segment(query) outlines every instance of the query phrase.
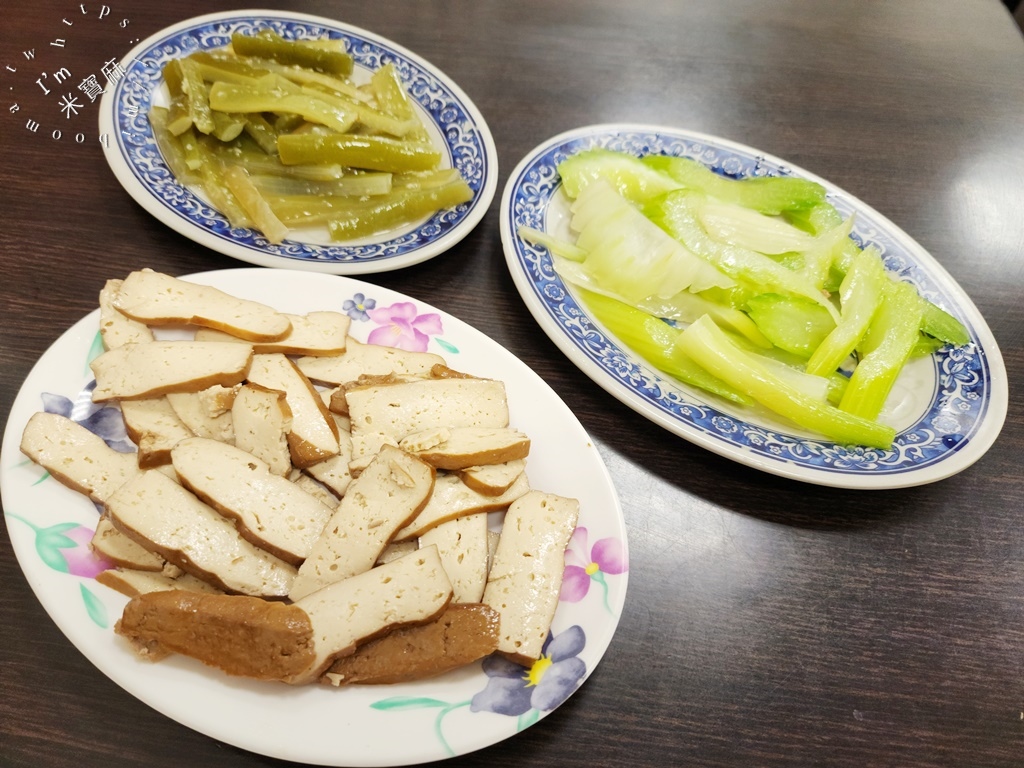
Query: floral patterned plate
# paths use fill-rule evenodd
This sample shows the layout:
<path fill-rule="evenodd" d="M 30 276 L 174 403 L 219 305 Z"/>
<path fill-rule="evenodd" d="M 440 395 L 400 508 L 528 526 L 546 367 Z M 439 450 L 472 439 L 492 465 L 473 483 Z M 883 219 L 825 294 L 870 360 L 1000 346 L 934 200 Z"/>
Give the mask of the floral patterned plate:
<path fill-rule="evenodd" d="M 653 422 L 698 445 L 749 466 L 784 477 L 827 486 L 870 489 L 906 487 L 938 481 L 967 468 L 985 453 L 999 434 L 1007 412 L 1007 378 L 1001 355 L 988 326 L 969 298 L 934 258 L 898 227 L 864 203 L 826 181 L 777 158 L 731 141 L 680 129 L 646 125 L 608 124 L 580 128 L 549 139 L 527 155 L 511 173 L 500 204 L 500 230 L 508 267 L 529 310 L 548 335 L 578 367 L 612 395 Z M 816 438 L 763 412 L 737 407 L 659 374 L 595 322 L 554 269 L 548 249 L 531 245 L 515 234 L 522 224 L 571 240 L 569 202 L 562 189 L 556 165 L 566 157 L 592 147 L 605 147 L 638 155 L 665 154 L 690 157 L 727 176 L 797 175 L 825 185 L 830 200 L 845 216 L 856 212 L 853 237 L 863 245 L 874 244 L 882 252 L 887 268 L 965 323 L 972 339 L 964 348 L 946 349 L 930 357 L 917 359 L 903 370 L 881 418 L 899 431 L 890 451 L 843 446 Z"/>
<path fill-rule="evenodd" d="M 98 311 L 90 314 L 62 335 L 34 366 L 14 403 L 3 439 L 0 487 L 13 549 L 37 597 L 61 630 L 97 668 L 136 697 L 177 721 L 214 738 L 268 756 L 317 765 L 342 766 L 396 766 L 433 761 L 470 752 L 510 737 L 539 721 L 572 694 L 594 670 L 611 641 L 623 607 L 628 579 L 626 531 L 616 492 L 599 453 L 571 411 L 533 371 L 493 341 L 457 319 L 416 300 L 351 278 L 252 268 L 200 273 L 187 278 L 297 314 L 323 308 L 346 312 L 353 318 L 351 334 L 359 340 L 440 353 L 454 368 L 505 381 L 513 425 L 532 437 L 527 473 L 534 488 L 580 499 L 580 523 L 567 551 L 563 590 L 544 657 L 530 669 L 490 659 L 425 682 L 335 689 L 316 685 L 297 688 L 230 678 L 187 658 L 173 657 L 156 664 L 140 661 L 112 629 L 127 600 L 91 578 L 107 565 L 93 558 L 87 546 L 99 514 L 92 503 L 48 476 L 19 452 L 20 437 L 29 416 L 40 409 L 65 414 L 101 435 L 115 448 L 130 450 L 117 408 L 93 406 L 89 362 L 102 348 L 98 338 Z"/>
<path fill-rule="evenodd" d="M 123 58 L 116 84 L 102 95 L 99 133 L 113 138 L 105 150 L 106 159 L 125 190 L 152 215 L 181 234 L 216 251 L 255 265 L 344 274 L 363 274 L 393 270 L 434 258 L 462 240 L 483 217 L 495 193 L 497 181 L 497 152 L 488 126 L 477 108 L 453 81 L 422 58 L 394 43 L 369 32 L 325 18 L 288 12 L 242 10 L 195 17 L 165 29 L 140 42 Z M 394 63 L 437 147 L 442 148 L 442 165 L 458 169 L 475 194 L 470 202 L 437 213 L 418 224 L 369 238 L 339 243 L 331 240 L 325 228 L 295 229 L 283 243 L 273 245 L 255 230 L 234 228 L 197 193 L 174 182 L 157 149 L 146 114 L 152 104 L 166 105 L 167 97 L 160 69 L 168 60 L 228 44 L 233 31 L 249 32 L 269 28 L 289 39 L 331 38 L 343 40 L 356 62 L 353 80 L 365 83 L 372 72 L 387 63 Z"/>

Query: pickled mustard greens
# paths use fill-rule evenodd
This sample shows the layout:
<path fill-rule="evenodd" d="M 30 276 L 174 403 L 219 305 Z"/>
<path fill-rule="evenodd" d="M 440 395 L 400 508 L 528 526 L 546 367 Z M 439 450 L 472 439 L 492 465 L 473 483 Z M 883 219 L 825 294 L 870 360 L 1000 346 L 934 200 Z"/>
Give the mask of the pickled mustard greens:
<path fill-rule="evenodd" d="M 729 178 L 689 158 L 661 156 L 638 157 L 605 149 L 591 149 L 570 156 L 558 165 L 563 190 L 571 200 L 573 243 L 528 227 L 519 228 L 521 238 L 549 250 L 556 270 L 577 292 L 593 318 L 659 371 L 738 405 L 764 407 L 791 423 L 836 442 L 885 449 L 891 446 L 896 431 L 884 422 L 886 400 L 907 361 L 943 347 L 970 343 L 968 330 L 952 315 L 921 297 L 913 286 L 888 273 L 876 247 L 861 247 L 851 236 L 853 218 L 843 218 L 826 198 L 824 187 L 812 181 L 790 177 Z"/>
<path fill-rule="evenodd" d="M 194 53 L 168 62 L 162 69 L 169 99 L 167 107 L 152 106 L 149 116 L 155 140 L 168 168 L 180 184 L 198 187 L 234 227 L 256 227 L 271 242 L 280 242 L 296 227 L 325 227 L 333 240 L 344 241 L 407 226 L 438 211 L 470 201 L 474 193 L 456 169 L 442 168 L 442 153 L 432 142 L 392 63 L 378 68 L 364 85 L 352 81 L 353 60 L 340 40 L 288 40 L 267 29 L 251 35 L 233 33 L 229 48 Z"/>

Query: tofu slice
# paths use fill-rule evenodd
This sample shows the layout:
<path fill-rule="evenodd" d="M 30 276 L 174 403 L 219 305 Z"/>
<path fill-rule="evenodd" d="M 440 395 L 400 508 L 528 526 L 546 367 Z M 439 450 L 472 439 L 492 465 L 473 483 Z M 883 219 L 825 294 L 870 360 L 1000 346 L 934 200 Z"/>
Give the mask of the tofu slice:
<path fill-rule="evenodd" d="M 147 269 L 132 272 L 124 279 L 113 302 L 114 306 L 126 316 L 149 325 L 196 325 L 225 331 L 234 336 L 250 341 L 275 341 L 287 335 L 291 329 L 291 322 L 287 316 L 266 305 L 232 296 L 216 288 L 197 284 Z"/>
<path fill-rule="evenodd" d="M 144 323 L 131 319 L 116 309 L 114 301 L 118 294 L 123 281 L 118 279 L 109 279 L 99 293 L 100 333 L 105 349 L 109 350 L 126 344 L 153 341 L 155 337 L 151 328 Z"/>
<path fill-rule="evenodd" d="M 265 388 L 285 392 L 288 406 L 292 415 L 291 429 L 287 437 L 294 467 L 303 468 L 339 454 L 340 448 L 337 426 L 320 395 L 309 380 L 287 356 L 275 353 L 254 355 L 248 375 L 248 382 Z"/>
<path fill-rule="evenodd" d="M 437 469 L 448 470 L 459 470 L 480 465 L 502 464 L 509 461 L 525 459 L 529 455 L 530 439 L 526 434 L 512 428 L 458 427 L 444 427 L 439 435 L 435 429 L 408 435 L 399 442 L 399 446 L 413 453 L 429 463 Z"/>
<path fill-rule="evenodd" d="M 554 616 L 565 567 L 564 553 L 578 520 L 579 506 L 578 500 L 532 490 L 513 503 L 506 514 L 482 601 L 501 613 L 498 651 L 516 662 L 528 665 L 539 658 Z"/>
<path fill-rule="evenodd" d="M 96 581 L 129 597 L 150 592 L 172 590 L 184 590 L 217 594 L 224 594 L 212 586 L 188 574 L 184 574 L 174 577 L 160 573 L 122 568 L 104 570 L 96 576 Z"/>
<path fill-rule="evenodd" d="M 126 400 L 120 403 L 123 418 L 128 436 L 138 447 L 138 465 L 142 468 L 150 468 L 170 463 L 170 451 L 176 443 L 193 435 L 193 431 L 182 421 L 166 396 L 136 400 Z"/>
<path fill-rule="evenodd" d="M 97 383 L 92 395 L 94 403 L 118 399 L 141 399 L 177 392 L 198 392 L 214 385 L 233 386 L 244 380 L 252 358 L 252 347 L 246 344 L 189 341 L 185 340 L 159 340 L 150 342 L 124 345 L 107 351 L 92 361 L 90 365 Z"/>
<path fill-rule="evenodd" d="M 143 546 L 196 577 L 226 592 L 266 597 L 286 597 L 296 574 L 295 568 L 242 538 L 233 523 L 158 470 L 145 470 L 120 488 L 106 500 L 106 508 L 114 525 Z"/>
<path fill-rule="evenodd" d="M 507 428 L 509 416 L 505 387 L 502 381 L 479 378 L 431 378 L 380 385 L 371 385 L 346 389 L 345 393 L 353 440 L 353 462 L 357 462 L 375 450 L 381 442 L 397 443 L 411 434 L 437 428 L 453 429 L 462 427 Z"/>
<path fill-rule="evenodd" d="M 296 362 L 297 366 L 311 380 L 327 385 L 335 386 L 354 381 L 363 375 L 414 374 L 426 375 L 437 365 L 445 365 L 444 357 L 431 353 L 402 350 L 395 348 L 363 343 L 348 337 L 344 353 L 327 357 L 309 356 L 300 357 Z"/>
<path fill-rule="evenodd" d="M 503 510 L 530 490 L 529 482 L 525 474 L 521 474 L 505 493 L 495 496 L 481 494 L 467 486 L 457 474 L 438 474 L 435 481 L 433 493 L 421 512 L 411 521 L 395 534 L 394 541 L 401 541 L 422 536 L 428 531 L 438 525 L 466 515 Z"/>
<path fill-rule="evenodd" d="M 351 485 L 300 568 L 289 595 L 292 600 L 297 600 L 329 584 L 371 569 L 399 529 L 416 515 L 430 496 L 434 481 L 434 469 L 424 462 L 396 448 L 388 447 L 377 456 Z"/>
<path fill-rule="evenodd" d="M 309 554 L 334 510 L 286 478 L 273 473 L 264 461 L 232 445 L 205 438 L 193 437 L 178 443 L 172 451 L 172 463 L 182 484 L 204 502 L 232 521 L 243 538 L 260 548 L 293 565 L 299 565 Z"/>
<path fill-rule="evenodd" d="M 488 543 L 488 516 L 485 512 L 461 517 L 436 526 L 419 537 L 418 544 L 420 548 L 436 546 L 453 588 L 453 603 L 480 603 L 487 579 L 489 558 Z"/>
<path fill-rule="evenodd" d="M 97 523 L 90 545 L 94 552 L 122 569 L 165 574 L 171 568 L 176 574 L 181 572 L 176 566 L 171 566 L 163 558 L 147 549 L 118 530 L 106 515 L 102 515 Z"/>
<path fill-rule="evenodd" d="M 240 387 L 232 405 L 231 414 L 235 446 L 256 456 L 267 463 L 272 473 L 284 477 L 292 471 L 291 454 L 287 437 L 291 430 L 292 414 L 287 402 L 286 392 L 266 388 L 256 384 L 248 383 Z"/>
<path fill-rule="evenodd" d="M 330 356 L 342 354 L 346 348 L 348 332 L 351 320 L 346 314 L 329 311 L 316 311 L 303 315 L 285 314 L 291 324 L 291 329 L 287 335 L 277 341 L 261 342 L 252 342 L 256 353 L 277 353 L 314 356 Z M 207 341 L 244 341 L 227 332 L 206 328 L 196 330 L 195 339 Z"/>
<path fill-rule="evenodd" d="M 166 397 L 174 412 L 194 436 L 204 437 L 234 444 L 235 436 L 232 409 L 233 403 L 240 385 L 229 387 L 215 385 L 197 392 L 179 393 L 168 393 Z"/>
<path fill-rule="evenodd" d="M 62 484 L 100 503 L 105 502 L 120 486 L 140 473 L 135 454 L 117 452 L 108 446 L 103 439 L 71 419 L 54 413 L 38 412 L 30 416 L 22 435 L 20 450 L 34 462 L 45 469 Z"/>
<path fill-rule="evenodd" d="M 499 495 L 507 491 L 516 480 L 525 472 L 526 462 L 520 459 L 498 464 L 468 467 L 460 471 L 459 475 L 465 484 L 473 490 L 484 495 Z"/>

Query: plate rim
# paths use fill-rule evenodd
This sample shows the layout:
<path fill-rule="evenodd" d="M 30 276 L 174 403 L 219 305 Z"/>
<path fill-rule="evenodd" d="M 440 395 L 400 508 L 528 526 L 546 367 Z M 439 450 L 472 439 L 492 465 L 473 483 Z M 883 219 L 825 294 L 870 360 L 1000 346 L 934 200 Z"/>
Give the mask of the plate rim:
<path fill-rule="evenodd" d="M 329 259 L 321 260 L 277 255 L 218 236 L 207 228 L 186 219 L 170 208 L 137 178 L 136 168 L 127 158 L 117 120 L 121 114 L 119 97 L 126 78 L 121 78 L 101 95 L 98 120 L 100 136 L 115 137 L 104 143 L 103 154 L 110 169 L 129 196 L 158 221 L 179 234 L 218 253 L 258 266 L 341 275 L 365 275 L 391 271 L 418 264 L 441 255 L 462 241 L 484 218 L 495 196 L 500 169 L 496 143 L 482 112 L 457 83 L 443 71 L 418 54 L 380 34 L 326 16 L 279 10 L 243 9 L 197 15 L 160 29 L 133 46 L 120 60 L 123 70 L 160 40 L 187 30 L 233 19 L 238 21 L 267 19 L 321 26 L 327 31 L 337 31 L 356 36 L 388 48 L 417 66 L 450 91 L 471 121 L 480 143 L 484 165 L 482 182 L 467 212 L 453 228 L 440 237 L 398 255 L 373 257 L 363 260 L 346 261 Z M 343 257 L 346 245 L 311 246 L 337 250 Z M 197 195 L 180 184 L 192 198 Z M 145 142 L 152 147 L 152 136 Z M 428 219 L 411 232 L 422 228 Z M 388 242 L 371 238 L 370 242 Z"/>
<path fill-rule="evenodd" d="M 87 338 L 98 333 L 98 309 L 88 313 L 62 332 L 35 362 L 13 402 L 3 437 L 5 462 L 0 469 L 0 485 L 9 537 L 18 563 L 38 601 L 68 640 L 104 675 L 135 698 L 182 725 L 210 737 L 265 756 L 319 765 L 353 768 L 357 766 L 400 766 L 467 754 L 509 739 L 548 716 L 554 709 L 538 712 L 537 718 L 517 731 L 502 727 L 515 718 L 483 713 L 486 718 L 502 717 L 497 728 L 482 724 L 454 754 L 438 757 L 377 758 L 347 759 L 342 755 L 327 759 L 308 751 L 308 747 L 270 749 L 252 744 L 195 713 L 185 713 L 170 706 L 167 697 L 138 691 L 131 671 L 117 665 L 117 655 L 95 654 L 90 633 L 110 634 L 110 627 L 101 630 L 91 626 L 83 615 L 74 621 L 59 600 L 47 593 L 46 581 L 54 577 L 36 555 L 30 567 L 24 558 L 30 546 L 21 532 L 16 534 L 10 506 L 9 474 L 17 470 L 11 458 L 29 464 L 17 449 L 24 422 L 33 410 L 26 402 L 40 393 L 27 387 L 42 374 L 43 365 L 52 365 L 54 350 L 71 342 L 88 348 Z M 516 373 L 517 388 L 525 387 L 534 393 L 539 386 L 563 413 L 559 420 L 580 447 L 582 460 L 590 466 L 603 489 L 601 498 L 607 505 L 595 521 L 612 528 L 621 539 L 624 556 L 628 559 L 628 532 L 620 500 L 608 467 L 593 441 L 571 409 L 543 379 L 505 347 L 471 325 L 433 305 L 400 292 L 346 276 L 328 276 L 336 285 L 395 301 L 410 300 L 422 310 L 439 312 L 445 323 L 457 328 L 456 338 L 473 337 L 469 345 L 481 345 L 487 356 L 500 359 L 500 366 Z M 589 662 L 584 676 L 565 700 L 577 694 L 604 658 L 621 621 L 628 588 L 628 571 L 624 572 L 613 589 L 610 612 L 601 614 L 593 623 L 602 629 L 599 635 L 588 636 L 586 654 Z M 240 275 L 279 284 L 280 280 L 323 281 L 321 276 L 300 270 L 268 270 L 261 268 L 210 270 L 181 276 L 204 283 L 209 276 L 236 281 Z M 219 688 L 255 688 L 258 695 L 267 692 L 269 684 L 232 678 L 181 657 L 173 657 L 154 665 L 146 665 L 145 669 L 172 669 L 181 663 Z M 310 686 L 295 689 L 284 686 L 270 691 L 281 695 L 280 702 L 287 702 L 289 696 L 303 694 Z M 80 501 L 84 497 L 53 482 L 58 493 Z M 431 680 L 399 685 L 397 690 L 404 690 L 403 685 L 432 686 Z M 81 583 L 92 583 L 91 577 L 75 577 Z M 390 686 L 362 686 L 382 690 Z M 71 363 L 61 363 L 62 370 L 70 368 Z M 88 382 L 88 373 L 83 373 L 80 380 Z M 438 685 L 450 684 L 442 677 Z M 110 598 L 119 602 L 123 599 L 115 595 Z M 105 637 L 112 649 L 112 637 Z M 14 423 L 19 414 L 26 416 Z"/>
<path fill-rule="evenodd" d="M 1008 410 L 1008 382 L 1002 356 L 992 332 L 975 304 L 949 272 L 917 241 L 876 209 L 833 183 L 782 158 L 740 142 L 694 130 L 666 125 L 631 122 L 608 122 L 585 125 L 558 133 L 535 146 L 515 165 L 506 182 L 499 206 L 499 228 L 506 264 L 523 301 L 544 332 L 575 365 L 605 391 L 648 420 L 682 438 L 727 459 L 773 475 L 815 485 L 854 490 L 886 490 L 927 484 L 951 477 L 977 462 L 998 438 Z M 978 341 L 979 353 L 988 369 L 989 401 L 967 445 L 945 453 L 942 458 L 922 467 L 894 472 L 847 472 L 796 464 L 784 457 L 769 456 L 723 442 L 704 430 L 666 414 L 640 397 L 575 346 L 563 327 L 550 316 L 547 305 L 523 268 L 520 256 L 521 241 L 512 230 L 512 200 L 526 172 L 545 154 L 570 142 L 629 133 L 654 134 L 742 153 L 823 185 L 829 193 L 841 197 L 846 203 L 871 216 L 913 258 L 914 266 L 923 267 L 955 298 L 956 309 L 968 318 Z M 623 356 L 660 382 L 668 379 L 603 331 L 602 336 L 614 343 Z M 714 398 L 707 402 L 694 397 L 692 404 L 707 407 L 736 421 L 736 415 L 716 410 Z M 692 389 L 672 380 L 674 390 L 692 398 Z M 556 273 L 554 282 L 568 294 L 573 294 Z M 809 439 L 818 445 L 835 446 L 832 442 Z M 580 312 L 590 322 L 589 315 L 581 308 Z M 550 197 L 544 204 L 545 212 L 550 204 Z"/>

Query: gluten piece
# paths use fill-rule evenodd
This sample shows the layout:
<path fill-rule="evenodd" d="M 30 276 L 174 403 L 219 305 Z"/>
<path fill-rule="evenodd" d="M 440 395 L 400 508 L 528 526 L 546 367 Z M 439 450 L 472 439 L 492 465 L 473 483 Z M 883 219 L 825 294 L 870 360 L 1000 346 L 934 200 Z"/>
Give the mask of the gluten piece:
<path fill-rule="evenodd" d="M 215 385 L 232 386 L 244 380 L 252 358 L 252 347 L 246 344 L 207 342 L 198 342 L 187 340 L 159 340 L 136 344 L 127 344 L 107 351 L 89 363 L 97 382 L 92 397 L 95 403 L 118 399 L 142 399 L 175 392 L 197 392 Z"/>
<path fill-rule="evenodd" d="M 579 505 L 578 500 L 532 490 L 513 503 L 506 514 L 482 601 L 497 610 L 501 614 L 498 651 L 517 663 L 529 665 L 539 658 L 556 609 L 563 576 L 565 551 L 578 519 Z"/>
<path fill-rule="evenodd" d="M 453 603 L 479 603 L 482 597 L 488 574 L 489 557 L 488 544 L 488 516 L 485 512 L 457 518 L 441 524 L 424 533 L 418 540 L 418 547 L 436 546 L 453 588 Z"/>
<path fill-rule="evenodd" d="M 137 463 L 140 468 L 150 468 L 170 463 L 170 451 L 176 443 L 193 435 L 192 430 L 182 421 L 166 396 L 136 400 L 126 400 L 120 403 L 121 411 L 128 437 L 135 443 L 138 449 Z"/>
<path fill-rule="evenodd" d="M 360 644 L 404 626 L 432 621 L 444 611 L 451 598 L 451 587 L 435 551 L 430 548 L 322 589 L 292 605 L 245 596 L 205 594 L 180 590 L 150 592 L 130 600 L 114 630 L 129 640 L 140 655 L 155 661 L 177 652 L 234 675 L 299 684 L 315 682 L 338 657 L 352 653 Z"/>
<path fill-rule="evenodd" d="M 287 316 L 264 304 L 236 297 L 212 287 L 197 284 L 148 269 L 131 272 L 123 281 L 113 302 L 114 306 L 126 316 L 149 325 L 195 325 L 221 330 L 245 340 L 262 342 L 280 340 L 291 331 L 291 323 Z"/>
<path fill-rule="evenodd" d="M 231 411 L 231 421 L 235 446 L 256 456 L 268 464 L 271 472 L 282 477 L 288 475 L 292 469 L 291 456 L 287 436 L 291 429 L 292 415 L 284 392 L 265 388 L 257 384 L 247 383 L 240 387 L 234 399 Z"/>
<path fill-rule="evenodd" d="M 193 437 L 178 443 L 172 451 L 172 462 L 182 484 L 204 502 L 234 522 L 241 536 L 264 550 L 293 565 L 299 565 L 309 554 L 334 510 L 287 479 L 271 472 L 269 466 L 258 458 L 234 446 L 205 438 Z"/>
<path fill-rule="evenodd" d="M 252 342 L 256 353 L 278 353 L 313 356 L 332 356 L 342 354 L 346 349 L 347 335 L 351 320 L 347 314 L 329 311 L 315 311 L 304 315 L 285 314 L 291 324 L 291 329 L 288 334 L 279 340 L 266 342 Z M 199 328 L 194 336 L 198 340 L 229 341 L 244 341 L 227 332 L 206 328 Z"/>
<path fill-rule="evenodd" d="M 328 357 L 303 356 L 295 362 L 301 371 L 312 380 L 327 385 L 335 386 L 354 381 L 363 375 L 412 374 L 428 374 L 434 366 L 445 362 L 441 356 L 432 353 L 402 350 L 395 348 L 363 343 L 348 337 L 344 353 Z"/>
<path fill-rule="evenodd" d="M 416 515 L 430 496 L 434 481 L 434 471 L 432 467 L 397 448 L 388 447 L 375 457 L 366 470 L 351 485 L 300 567 L 289 596 L 293 600 L 297 600 L 329 584 L 373 568 L 380 555 L 399 529 Z"/>
<path fill-rule="evenodd" d="M 278 353 L 254 355 L 248 378 L 249 383 L 286 393 L 287 403 L 292 415 L 291 428 L 287 437 L 294 467 L 304 468 L 338 454 L 340 449 L 337 425 L 323 402 L 321 395 L 288 357 Z"/>
<path fill-rule="evenodd" d="M 105 349 L 109 350 L 130 343 L 137 343 L 151 341 L 155 338 L 152 329 L 144 323 L 131 319 L 116 309 L 114 301 L 119 292 L 123 281 L 118 279 L 111 279 L 106 282 L 99 295 L 100 333 Z"/>
<path fill-rule="evenodd" d="M 337 659 L 322 678 L 322 682 L 337 686 L 356 684 L 390 684 L 430 678 L 474 662 L 494 652 L 497 648 L 499 617 L 496 611 L 482 604 L 457 604 L 453 602 L 439 618 L 429 623 L 398 629 L 358 647 L 354 653 Z"/>
<path fill-rule="evenodd" d="M 525 473 L 520 475 L 504 494 L 496 496 L 490 496 L 479 493 L 468 487 L 458 474 L 439 474 L 436 478 L 433 491 L 427 503 L 416 517 L 395 534 L 394 541 L 400 541 L 421 536 L 437 525 L 463 516 L 486 512 L 502 511 L 520 497 L 530 490 L 529 482 Z"/>
<path fill-rule="evenodd" d="M 108 446 L 103 439 L 69 418 L 54 413 L 38 412 L 30 416 L 22 435 L 20 450 L 34 462 L 45 469 L 62 484 L 89 497 L 96 502 L 102 503 L 122 485 L 140 472 L 135 455 L 116 451 Z"/>
<path fill-rule="evenodd" d="M 190 492 L 157 470 L 145 470 L 116 491 L 106 502 L 107 512 L 117 528 L 144 546 L 180 568 L 226 592 L 269 597 L 286 597 L 295 577 L 295 568 L 242 538 L 234 524 Z"/>

